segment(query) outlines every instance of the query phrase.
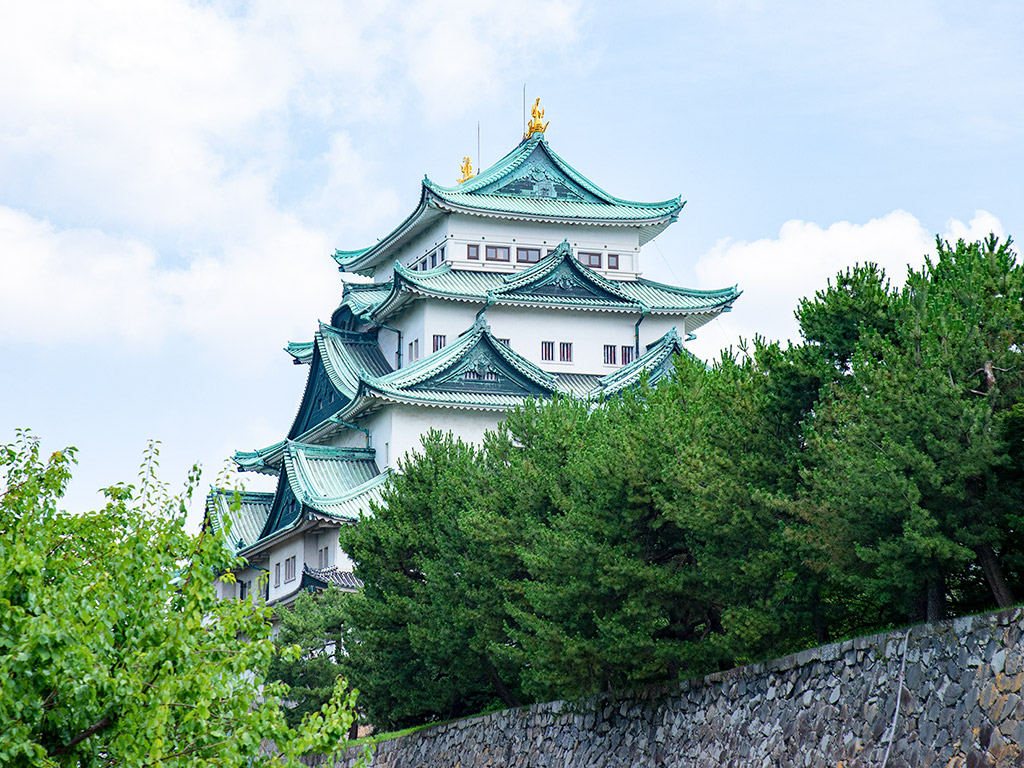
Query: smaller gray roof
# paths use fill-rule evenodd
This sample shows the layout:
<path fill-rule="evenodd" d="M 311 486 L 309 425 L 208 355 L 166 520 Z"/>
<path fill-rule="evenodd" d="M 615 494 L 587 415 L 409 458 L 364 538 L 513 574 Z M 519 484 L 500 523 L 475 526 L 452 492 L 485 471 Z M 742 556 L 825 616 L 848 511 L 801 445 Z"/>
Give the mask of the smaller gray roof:
<path fill-rule="evenodd" d="M 354 591 L 360 589 L 363 585 L 362 581 L 357 578 L 353 572 L 340 570 L 335 566 L 319 569 L 314 569 L 304 564 L 303 569 L 303 587 L 309 581 L 313 582 L 312 586 L 334 586 L 347 591 Z"/>

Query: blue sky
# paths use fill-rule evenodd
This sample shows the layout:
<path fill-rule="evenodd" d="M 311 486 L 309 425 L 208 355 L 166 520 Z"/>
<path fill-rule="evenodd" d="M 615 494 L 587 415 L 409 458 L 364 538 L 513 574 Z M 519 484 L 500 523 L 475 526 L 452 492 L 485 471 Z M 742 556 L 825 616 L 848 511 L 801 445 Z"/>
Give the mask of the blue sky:
<path fill-rule="evenodd" d="M 522 132 L 522 88 L 544 100 L 553 148 L 613 195 L 649 201 L 682 195 L 688 202 L 678 223 L 643 251 L 645 273 L 654 279 L 706 288 L 738 283 L 745 292 L 733 313 L 706 327 L 694 347 L 704 357 L 753 333 L 790 338 L 794 303 L 848 263 L 877 260 L 897 279 L 929 249 L 932 238 L 1021 233 L 1024 136 L 1024 11 L 1018 3 L 862 2 L 585 3 L 560 0 L 433 2 L 186 3 L 170 1 L 0 3 L 0 440 L 7 442 L 19 425 L 33 429 L 50 449 L 77 444 L 81 462 L 66 503 L 71 510 L 97 506 L 97 487 L 134 477 L 147 438 L 162 440 L 164 477 L 178 484 L 192 461 L 203 462 L 209 482 L 233 449 L 258 447 L 280 439 L 296 410 L 305 375 L 280 349 L 287 339 L 307 339 L 340 299 L 340 278 L 328 254 L 335 248 L 359 248 L 386 233 L 414 207 L 423 173 L 445 184 L 455 181 L 463 154 L 475 155 L 478 120 L 484 166 L 514 147 Z"/>

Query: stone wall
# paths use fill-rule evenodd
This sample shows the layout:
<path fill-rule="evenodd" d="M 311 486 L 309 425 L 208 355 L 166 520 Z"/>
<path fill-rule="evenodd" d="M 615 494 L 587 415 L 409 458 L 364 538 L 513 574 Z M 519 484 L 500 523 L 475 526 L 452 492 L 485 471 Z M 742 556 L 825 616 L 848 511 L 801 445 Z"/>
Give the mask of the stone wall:
<path fill-rule="evenodd" d="M 857 766 L 975 768 L 986 766 L 1024 766 L 1024 705 L 1022 701 L 1024 610 L 1016 610 L 954 620 L 832 644 L 765 663 L 740 668 L 671 686 L 647 689 L 622 697 L 546 703 L 441 725 L 377 745 L 371 764 L 377 768 L 446 768 L 544 766 L 574 768 L 605 766 L 828 766 L 846 768 Z M 347 755 L 336 765 L 352 766 L 355 755 Z M 897 700 L 901 705 L 892 728 Z"/>

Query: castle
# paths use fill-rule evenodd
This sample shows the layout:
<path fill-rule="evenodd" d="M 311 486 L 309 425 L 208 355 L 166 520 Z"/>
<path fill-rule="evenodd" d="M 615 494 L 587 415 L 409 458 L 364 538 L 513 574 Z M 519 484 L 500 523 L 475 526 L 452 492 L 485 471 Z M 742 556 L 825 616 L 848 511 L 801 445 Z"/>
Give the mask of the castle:
<path fill-rule="evenodd" d="M 533 119 L 521 143 L 488 169 L 474 176 L 467 157 L 458 184 L 444 187 L 424 177 L 417 207 L 392 231 L 370 247 L 333 254 L 342 272 L 370 277 L 371 283 L 347 282 L 329 324 L 321 323 L 310 340 L 285 347 L 295 363 L 310 368 L 298 413 L 283 440 L 268 447 L 234 454 L 239 469 L 277 476 L 275 493 L 242 493 L 240 508 L 232 510 L 232 493 L 215 489 L 207 499 L 207 521 L 249 565 L 218 586 L 222 597 L 261 598 L 273 605 L 289 605 L 304 588 L 358 589 L 351 560 L 338 548 L 338 529 L 369 513 L 400 459 L 418 447 L 421 435 L 433 426 L 477 443 L 511 408 L 527 399 L 564 395 L 598 402 L 637 382 L 645 372 L 652 382 L 672 371 L 673 360 L 696 329 L 730 308 L 740 293 L 735 287 L 703 292 L 641 278 L 640 248 L 677 220 L 684 204 L 680 198 L 659 202 L 634 202 L 609 195 L 562 159 L 548 145 L 542 111 L 535 104 Z"/>

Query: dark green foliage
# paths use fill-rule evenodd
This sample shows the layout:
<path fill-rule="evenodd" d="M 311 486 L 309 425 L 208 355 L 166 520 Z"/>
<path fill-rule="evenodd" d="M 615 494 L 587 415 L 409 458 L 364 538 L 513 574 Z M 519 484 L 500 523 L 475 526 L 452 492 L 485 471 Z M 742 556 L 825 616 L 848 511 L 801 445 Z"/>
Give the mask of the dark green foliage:
<path fill-rule="evenodd" d="M 1020 469 L 1013 470 L 1013 406 L 1020 396 L 1024 372 L 1021 344 L 1024 339 L 1024 274 L 1008 244 L 992 238 L 982 243 L 938 244 L 937 259 L 909 273 L 905 289 L 893 295 L 897 324 L 885 337 L 875 328 L 866 328 L 849 361 L 849 375 L 835 382 L 820 403 L 808 437 L 805 516 L 831 577 L 870 599 L 888 617 L 937 618 L 945 614 L 948 603 L 954 611 L 975 610 L 989 604 L 1009 605 L 1015 600 L 1004 558 L 1019 551 L 1019 529 L 1013 521 L 1020 498 Z"/>
<path fill-rule="evenodd" d="M 479 450 L 434 431 L 424 437 L 424 454 L 418 459 L 405 462 L 374 515 L 363 519 L 357 527 L 342 530 L 341 545 L 358 564 L 357 574 L 366 583 L 363 591 L 346 602 L 345 669 L 362 693 L 369 721 L 376 726 L 401 727 L 428 719 L 444 719 L 478 711 L 492 705 L 515 704 L 516 680 L 492 662 L 487 650 L 502 633 L 502 598 L 495 581 L 505 576 L 503 545 L 492 548 L 483 536 L 473 536 L 474 513 L 486 489 Z"/>
<path fill-rule="evenodd" d="M 331 699 L 339 676 L 342 653 L 343 606 L 349 595 L 338 590 L 326 590 L 319 593 L 302 593 L 296 600 L 291 609 L 279 611 L 279 632 L 274 644 L 283 649 L 295 646 L 299 647 L 299 655 L 279 656 L 272 661 L 268 671 L 268 679 L 280 681 L 288 687 L 285 697 L 289 704 L 284 711 L 286 721 L 290 727 L 296 727 L 308 713 L 316 712 Z"/>
<path fill-rule="evenodd" d="M 683 357 L 671 379 L 638 387 L 597 406 L 566 399 L 529 403 L 513 411 L 479 450 L 434 432 L 425 442 L 423 454 L 405 463 L 381 510 L 344 538 L 367 588 L 346 606 L 346 667 L 376 725 L 404 725 L 532 700 L 574 696 L 690 676 L 887 625 L 1012 603 L 1024 578 L 1021 500 L 1024 489 L 1024 361 L 1022 357 L 1024 274 L 1008 244 L 992 239 L 976 244 L 938 245 L 938 254 L 897 289 L 873 263 L 847 270 L 796 310 L 804 342 L 784 347 L 759 340 L 709 367 Z"/>

